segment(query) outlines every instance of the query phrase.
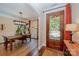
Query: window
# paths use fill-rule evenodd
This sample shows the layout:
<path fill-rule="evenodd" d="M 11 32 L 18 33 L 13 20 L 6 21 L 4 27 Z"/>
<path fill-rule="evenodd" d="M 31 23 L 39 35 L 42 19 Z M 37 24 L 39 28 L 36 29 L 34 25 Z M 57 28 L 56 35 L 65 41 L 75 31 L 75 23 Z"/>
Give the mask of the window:
<path fill-rule="evenodd" d="M 50 39 L 56 39 L 60 37 L 60 16 L 50 16 L 50 27 L 49 25 L 50 29 L 49 31 Z"/>

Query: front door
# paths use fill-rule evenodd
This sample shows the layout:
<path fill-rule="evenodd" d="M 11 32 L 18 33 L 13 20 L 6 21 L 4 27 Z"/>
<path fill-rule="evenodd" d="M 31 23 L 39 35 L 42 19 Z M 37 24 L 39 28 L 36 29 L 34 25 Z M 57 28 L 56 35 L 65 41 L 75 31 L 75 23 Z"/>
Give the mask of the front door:
<path fill-rule="evenodd" d="M 46 43 L 47 47 L 54 48 L 52 49 L 62 50 L 63 49 L 63 45 L 64 33 L 64 11 L 57 11 L 59 12 L 55 12 L 46 14 Z"/>

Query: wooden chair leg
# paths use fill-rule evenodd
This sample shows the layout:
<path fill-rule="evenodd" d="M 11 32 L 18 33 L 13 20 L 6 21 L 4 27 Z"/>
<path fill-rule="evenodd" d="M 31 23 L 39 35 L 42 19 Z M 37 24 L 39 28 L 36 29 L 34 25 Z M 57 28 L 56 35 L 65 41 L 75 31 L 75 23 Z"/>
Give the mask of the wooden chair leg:
<path fill-rule="evenodd" d="M 8 44 L 6 43 L 4 43 L 5 50 L 7 50 L 7 48 Z"/>
<path fill-rule="evenodd" d="M 30 42 L 31 40 L 31 35 L 30 37 Z"/>

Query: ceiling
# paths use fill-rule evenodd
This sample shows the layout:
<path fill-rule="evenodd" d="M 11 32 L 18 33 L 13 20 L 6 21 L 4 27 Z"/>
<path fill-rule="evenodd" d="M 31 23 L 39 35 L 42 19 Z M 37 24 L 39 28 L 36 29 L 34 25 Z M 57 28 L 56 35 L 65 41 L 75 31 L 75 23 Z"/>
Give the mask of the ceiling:
<path fill-rule="evenodd" d="M 32 8 L 31 7 L 29 4 L 19 3 L 0 3 L 0 16 L 9 16 L 21 18 L 25 19 L 28 18 L 28 19 L 32 17 L 37 16 L 37 14 L 36 14 L 34 9 Z M 22 12 L 22 14 L 19 14 L 19 12 Z"/>
<path fill-rule="evenodd" d="M 33 6 L 33 7 L 38 9 L 38 10 L 43 12 L 44 11 L 48 10 L 52 8 L 52 9 L 55 8 L 65 5 L 67 4 L 64 3 L 32 3 L 29 5 Z"/>
<path fill-rule="evenodd" d="M 0 16 L 8 16 L 17 17 L 25 19 L 28 18 L 29 19 L 30 18 L 37 17 L 38 13 L 37 15 L 37 11 L 39 14 L 39 11 L 42 12 L 49 9 L 63 4 L 59 3 L 0 3 Z M 23 12 L 22 13 L 20 16 L 19 12 Z"/>
<path fill-rule="evenodd" d="M 39 9 L 39 10 L 43 11 L 53 6 L 56 6 L 58 4 L 54 3 L 31 3 L 32 6 Z"/>

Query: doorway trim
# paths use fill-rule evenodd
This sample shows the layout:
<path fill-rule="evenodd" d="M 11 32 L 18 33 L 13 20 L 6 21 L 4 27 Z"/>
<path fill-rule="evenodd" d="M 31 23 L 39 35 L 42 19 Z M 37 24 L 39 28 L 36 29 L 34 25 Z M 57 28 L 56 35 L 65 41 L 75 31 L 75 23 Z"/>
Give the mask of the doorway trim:
<path fill-rule="evenodd" d="M 39 38 L 39 18 L 37 18 L 37 49 L 39 44 L 39 42 L 38 44 Z"/>
<path fill-rule="evenodd" d="M 62 14 L 63 14 L 62 20 L 63 18 L 63 20 L 59 21 L 63 23 L 61 24 L 64 24 L 64 10 L 60 10 L 62 11 L 57 11 L 49 13 L 46 14 L 46 47 L 48 47 L 49 37 L 49 16 L 51 15 L 55 15 L 56 16 Z M 61 34 L 62 34 L 60 38 L 61 39 L 63 39 L 59 41 L 61 41 L 60 44 L 60 49 L 63 50 L 63 45 L 64 33 L 64 25 L 59 24 L 61 25 L 60 31 L 61 30 L 62 30 Z"/>

